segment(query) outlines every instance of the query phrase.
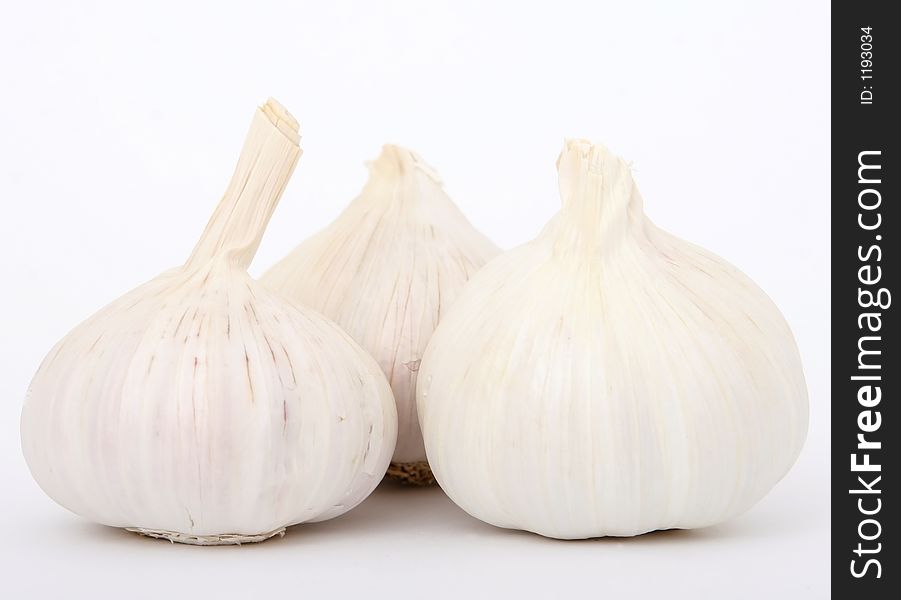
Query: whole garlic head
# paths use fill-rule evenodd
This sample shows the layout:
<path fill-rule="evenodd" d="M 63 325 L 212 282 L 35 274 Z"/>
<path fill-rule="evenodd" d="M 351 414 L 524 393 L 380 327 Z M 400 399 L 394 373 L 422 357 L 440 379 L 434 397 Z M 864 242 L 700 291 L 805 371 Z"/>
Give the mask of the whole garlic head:
<path fill-rule="evenodd" d="M 79 325 L 53 348 L 32 380 L 21 421 L 23 451 L 34 478 L 51 498 L 72 511 L 96 522 L 186 543 L 221 544 L 257 541 L 282 533 L 287 525 L 329 519 L 354 507 L 374 489 L 387 468 L 396 438 L 396 414 L 390 389 L 376 362 L 336 325 L 312 310 L 289 303 L 250 278 L 246 271 L 270 217 L 300 155 L 297 121 L 272 99 L 257 112 L 231 183 L 189 261 L 126 294 Z"/>
<path fill-rule="evenodd" d="M 433 480 L 424 462 L 426 457 L 416 411 L 415 386 L 421 357 L 436 325 L 456 298 L 464 283 L 500 250 L 471 225 L 446 194 L 438 175 L 417 155 L 401 147 L 387 144 L 378 158 L 369 164 L 370 178 L 361 193 L 332 224 L 297 247 L 262 277 L 262 282 L 291 299 L 313 307 L 334 320 L 375 357 L 390 381 L 398 409 L 398 439 L 388 476 L 410 483 L 429 483 Z"/>
<path fill-rule="evenodd" d="M 537 239 L 496 258 L 471 280 L 433 335 L 419 371 L 418 407 L 430 465 L 444 491 L 468 513 L 488 523 L 564 539 L 635 535 L 657 529 L 705 527 L 742 513 L 766 494 L 785 474 L 797 458 L 806 435 L 808 416 L 807 394 L 798 351 L 790 329 L 774 304 L 748 277 L 718 257 L 656 228 L 646 217 L 628 164 L 602 147 L 576 140 L 567 142 L 557 163 L 563 207 Z"/>

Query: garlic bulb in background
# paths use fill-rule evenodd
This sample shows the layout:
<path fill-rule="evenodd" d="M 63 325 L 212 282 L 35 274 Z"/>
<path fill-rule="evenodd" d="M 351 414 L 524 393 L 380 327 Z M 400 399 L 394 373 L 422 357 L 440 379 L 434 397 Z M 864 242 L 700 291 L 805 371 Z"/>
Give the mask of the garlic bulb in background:
<path fill-rule="evenodd" d="M 289 303 L 250 278 L 246 272 L 272 213 L 300 155 L 297 121 L 272 99 L 256 113 L 230 185 L 188 261 L 124 295 L 78 326 L 53 348 L 32 381 L 21 419 L 23 451 L 34 478 L 51 498 L 72 511 L 97 522 L 179 542 L 198 544 L 224 544 L 259 541 L 283 532 L 287 525 L 332 518 L 354 507 L 376 487 L 387 467 L 396 439 L 396 414 L 390 390 L 376 363 L 334 323 L 312 311 Z"/>
<path fill-rule="evenodd" d="M 334 320 L 374 356 L 387 375 L 398 406 L 398 439 L 388 476 L 408 483 L 425 484 L 433 482 L 427 463 L 416 411 L 415 388 L 420 360 L 435 327 L 466 281 L 500 250 L 470 224 L 446 194 L 436 173 L 413 152 L 387 144 L 378 158 L 369 164 L 370 178 L 361 193 L 329 227 L 305 241 L 264 275 L 260 281 L 287 297 L 313 307 Z"/>
<path fill-rule="evenodd" d="M 807 395 L 799 355 L 792 333 L 778 309 L 750 279 L 720 258 L 658 229 L 646 218 L 628 164 L 605 149 L 583 141 L 568 141 L 557 163 L 563 207 L 537 239 L 497 257 L 470 281 L 433 336 L 420 368 L 418 406 L 429 462 L 440 485 L 456 503 L 475 517 L 492 524 L 564 539 L 635 535 L 657 529 L 705 527 L 742 513 L 767 493 L 795 462 L 805 438 L 808 418 Z"/>

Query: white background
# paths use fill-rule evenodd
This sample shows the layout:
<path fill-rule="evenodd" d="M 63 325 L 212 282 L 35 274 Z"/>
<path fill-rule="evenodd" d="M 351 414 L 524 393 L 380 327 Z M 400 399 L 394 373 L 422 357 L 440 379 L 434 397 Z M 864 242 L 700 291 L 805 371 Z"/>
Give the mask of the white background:
<path fill-rule="evenodd" d="M 0 16 L 0 319 L 0 489 L 0 560 L 5 598 L 264 597 L 532 597 L 695 598 L 826 597 L 828 587 L 825 317 L 826 109 L 826 12 L 821 2 L 452 2 L 248 2 L 242 9 L 223 2 L 79 3 L 9 2 Z M 49 347 L 77 323 L 123 292 L 185 259 L 227 183 L 254 108 L 272 94 L 300 119 L 305 153 L 272 222 L 251 272 L 259 273 L 309 234 L 327 224 L 362 187 L 363 165 L 386 141 L 411 146 L 440 171 L 457 203 L 476 225 L 506 249 L 532 238 L 558 207 L 554 161 L 565 136 L 592 137 L 633 161 L 650 217 L 667 230 L 721 254 L 755 279 L 781 307 L 798 337 L 810 391 L 812 428 L 797 466 L 757 507 L 730 523 L 700 531 L 655 533 L 634 539 L 562 542 L 485 526 L 456 508 L 439 490 L 382 489 L 355 511 L 331 522 L 291 529 L 284 539 L 255 546 L 216 548 L 174 546 L 91 524 L 52 503 L 31 480 L 19 450 L 18 417 L 29 379 Z"/>

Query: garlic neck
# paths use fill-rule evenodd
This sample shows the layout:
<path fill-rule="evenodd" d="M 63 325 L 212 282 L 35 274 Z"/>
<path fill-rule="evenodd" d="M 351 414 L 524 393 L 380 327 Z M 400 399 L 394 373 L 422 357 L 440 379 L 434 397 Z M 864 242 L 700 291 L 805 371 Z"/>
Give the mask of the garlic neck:
<path fill-rule="evenodd" d="M 559 187 L 563 206 L 557 221 L 557 248 L 570 249 L 592 250 L 620 243 L 630 231 L 630 221 L 641 212 L 641 201 L 628 164 L 605 148 L 583 140 L 567 140 L 557 162 Z"/>
<path fill-rule="evenodd" d="M 381 154 L 375 159 L 366 163 L 370 177 L 355 204 L 365 206 L 377 205 L 384 209 L 395 209 L 405 213 L 414 213 L 434 199 L 446 197 L 441 179 L 436 172 L 415 153 L 397 145 L 388 144 L 383 146 Z"/>
<path fill-rule="evenodd" d="M 231 264 L 244 269 L 248 267 L 258 247 L 266 227 L 300 156 L 298 122 L 279 104 L 271 98 L 266 104 L 257 110 L 246 138 L 237 166 L 227 189 L 186 264 L 186 269 L 195 268 L 214 259 L 224 258 Z"/>

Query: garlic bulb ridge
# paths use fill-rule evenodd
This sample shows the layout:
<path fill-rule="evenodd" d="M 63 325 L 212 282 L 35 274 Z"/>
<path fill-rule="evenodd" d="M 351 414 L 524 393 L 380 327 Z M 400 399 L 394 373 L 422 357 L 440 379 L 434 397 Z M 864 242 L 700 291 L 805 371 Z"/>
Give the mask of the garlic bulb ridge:
<path fill-rule="evenodd" d="M 124 295 L 79 325 L 53 348 L 31 382 L 21 421 L 23 451 L 33 476 L 48 495 L 63 506 L 96 522 L 195 545 L 255 542 L 284 532 L 285 526 L 335 517 L 359 503 L 374 489 L 387 468 L 396 438 L 396 414 L 389 387 L 377 364 L 335 324 L 309 309 L 289 303 L 250 278 L 246 272 L 272 213 L 301 153 L 297 121 L 272 99 L 256 112 L 232 181 L 188 261 Z"/>
<path fill-rule="evenodd" d="M 523 529 L 560 539 L 635 535 L 657 529 L 704 527 L 747 511 L 783 477 L 799 455 L 807 430 L 807 394 L 798 351 L 790 329 L 774 303 L 745 275 L 718 257 L 659 229 L 644 216 L 642 200 L 627 163 L 601 146 L 570 139 L 557 162 L 563 207 L 536 239 L 497 257 L 470 280 L 433 335 L 420 367 L 417 400 L 429 463 L 439 483 L 454 501 L 473 516 L 500 527 Z"/>
<path fill-rule="evenodd" d="M 416 411 L 415 386 L 421 358 L 432 332 L 465 283 L 486 262 L 498 253 L 497 248 L 471 225 L 447 195 L 436 172 L 417 155 L 399 146 L 386 145 L 378 158 L 368 164 L 370 177 L 361 193 L 329 227 L 305 241 L 264 275 L 261 281 L 282 294 L 317 309 L 334 320 L 376 358 L 389 380 L 397 403 L 399 427 L 397 445 L 388 474 L 411 483 L 431 482 Z"/>

